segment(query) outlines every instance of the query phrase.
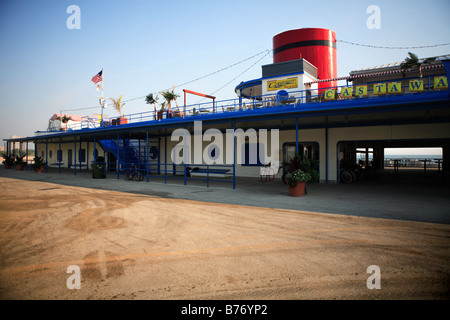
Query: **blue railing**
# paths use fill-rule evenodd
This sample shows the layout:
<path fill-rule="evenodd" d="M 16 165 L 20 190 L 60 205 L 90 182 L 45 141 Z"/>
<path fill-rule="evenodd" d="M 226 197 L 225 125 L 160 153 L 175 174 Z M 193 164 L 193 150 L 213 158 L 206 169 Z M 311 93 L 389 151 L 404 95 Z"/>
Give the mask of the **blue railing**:
<path fill-rule="evenodd" d="M 232 112 L 240 112 L 250 110 L 255 110 L 273 107 L 277 107 L 294 106 L 294 108 L 311 104 L 346 100 L 347 101 L 355 99 L 376 99 L 381 96 L 400 96 L 437 91 L 448 88 L 441 86 L 435 87 L 435 80 L 446 75 L 438 75 L 421 78 L 408 78 L 384 81 L 368 82 L 350 85 L 348 84 L 327 88 L 318 89 L 316 83 L 315 88 L 308 90 L 290 91 L 289 96 L 285 98 L 281 98 L 275 94 L 271 94 L 246 98 L 237 98 L 225 100 L 192 104 L 185 106 L 179 106 L 175 104 L 170 110 L 162 110 L 143 112 L 125 115 L 120 118 L 109 117 L 104 117 L 103 121 L 95 117 L 83 116 L 80 123 L 73 124 L 69 126 L 68 130 L 83 130 L 104 127 L 156 121 L 163 121 L 170 119 L 193 117 L 201 115 L 222 114 L 226 115 Z M 418 85 L 417 83 L 411 87 L 410 80 L 423 80 L 422 90 L 417 90 Z M 357 91 L 357 86 L 366 86 L 366 90 L 364 95 L 359 95 Z M 386 92 L 382 93 L 377 92 L 379 84 L 384 84 Z M 397 83 L 394 90 L 389 91 L 388 84 Z M 351 92 L 349 95 L 345 94 Z"/>

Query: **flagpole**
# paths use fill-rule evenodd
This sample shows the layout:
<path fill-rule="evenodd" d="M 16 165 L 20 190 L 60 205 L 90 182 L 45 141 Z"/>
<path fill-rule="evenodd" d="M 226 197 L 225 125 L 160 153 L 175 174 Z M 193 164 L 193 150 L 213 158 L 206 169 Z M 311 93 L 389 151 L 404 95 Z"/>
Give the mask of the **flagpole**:
<path fill-rule="evenodd" d="M 103 127 L 103 120 L 104 122 L 103 115 L 104 103 L 103 90 L 103 86 L 104 76 L 103 67 L 102 70 L 102 78 L 101 91 L 102 89 L 101 98 L 101 123 Z"/>

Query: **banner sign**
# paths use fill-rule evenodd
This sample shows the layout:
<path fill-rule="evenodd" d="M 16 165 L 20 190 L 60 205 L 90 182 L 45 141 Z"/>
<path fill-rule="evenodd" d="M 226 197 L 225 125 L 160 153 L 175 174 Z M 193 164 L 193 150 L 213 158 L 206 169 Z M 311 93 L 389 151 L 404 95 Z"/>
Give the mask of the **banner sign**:
<path fill-rule="evenodd" d="M 329 89 L 325 90 L 324 96 L 324 100 L 329 100 L 351 98 L 354 96 L 359 97 L 364 97 L 368 96 L 368 85 L 357 85 L 354 87 L 342 87 L 340 94 L 336 95 L 337 89 Z M 393 81 L 395 82 L 374 83 L 372 86 L 373 95 L 400 94 L 402 93 L 402 81 Z M 423 92 L 425 87 L 423 79 L 414 79 L 409 81 L 408 87 L 404 86 L 404 89 L 409 92 Z M 446 76 L 438 76 L 434 78 L 434 82 L 429 84 L 434 85 L 431 89 L 448 89 L 448 80 Z"/>
<path fill-rule="evenodd" d="M 277 80 L 269 81 L 267 83 L 267 91 L 275 91 L 279 90 L 284 89 L 298 88 L 298 78 L 296 77 L 292 77 L 294 78 L 289 78 L 281 80 Z"/>
<path fill-rule="evenodd" d="M 441 77 L 434 77 L 434 89 L 448 89 L 448 84 L 447 77 L 443 76 L 439 76 Z"/>

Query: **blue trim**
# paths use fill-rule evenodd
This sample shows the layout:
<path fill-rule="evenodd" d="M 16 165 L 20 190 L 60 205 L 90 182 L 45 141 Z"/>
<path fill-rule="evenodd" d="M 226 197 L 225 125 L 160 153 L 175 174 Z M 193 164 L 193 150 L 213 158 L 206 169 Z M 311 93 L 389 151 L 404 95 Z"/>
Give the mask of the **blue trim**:
<path fill-rule="evenodd" d="M 309 117 L 345 114 L 368 113 L 402 110 L 432 109 L 449 108 L 449 98 L 447 90 L 439 91 L 398 96 L 392 96 L 354 99 L 350 100 L 339 100 L 327 102 L 290 105 L 224 113 L 220 113 L 192 116 L 184 118 L 178 118 L 166 119 L 162 121 L 148 121 L 105 128 L 85 129 L 69 132 L 56 133 L 48 135 L 36 136 L 17 139 L 4 139 L 4 141 L 12 142 L 16 141 L 35 141 L 49 139 L 98 134 L 113 135 L 123 132 L 132 131 L 140 129 L 153 130 L 181 127 L 179 125 L 190 125 L 195 121 L 204 121 L 210 124 L 219 123 L 229 123 L 235 120 L 241 121 L 248 121 L 271 120 L 296 117 Z"/>
<path fill-rule="evenodd" d="M 239 84 L 239 85 L 235 87 L 235 93 L 237 90 L 241 90 L 250 87 L 258 85 L 262 85 L 262 78 L 258 79 L 250 80 L 249 81 L 243 82 Z"/>

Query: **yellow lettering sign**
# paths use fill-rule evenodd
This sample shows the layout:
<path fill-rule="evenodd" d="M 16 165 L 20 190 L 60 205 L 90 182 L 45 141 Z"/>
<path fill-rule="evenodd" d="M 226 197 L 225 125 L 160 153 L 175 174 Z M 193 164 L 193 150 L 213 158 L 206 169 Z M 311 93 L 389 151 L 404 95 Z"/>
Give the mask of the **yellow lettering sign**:
<path fill-rule="evenodd" d="M 414 79 L 409 81 L 409 91 L 412 92 L 419 92 L 424 90 L 423 81 L 424 80 Z"/>
<path fill-rule="evenodd" d="M 367 96 L 367 85 L 359 85 L 361 86 L 356 86 L 356 88 L 355 95 L 360 97 Z"/>
<path fill-rule="evenodd" d="M 328 89 L 324 91 L 326 92 L 325 93 L 324 96 L 325 100 L 331 100 L 335 99 L 335 94 L 336 90 L 334 89 Z"/>
<path fill-rule="evenodd" d="M 402 85 L 401 87 L 401 82 L 390 82 L 392 83 L 388 83 L 388 93 L 401 93 Z"/>
<path fill-rule="evenodd" d="M 299 78 L 295 77 L 291 78 L 280 80 L 267 81 L 267 91 L 275 91 L 279 90 L 284 89 L 298 88 L 298 79 Z"/>
<path fill-rule="evenodd" d="M 373 91 L 374 95 L 386 94 L 386 84 L 384 83 L 377 83 L 373 85 Z"/>
<path fill-rule="evenodd" d="M 352 97 L 352 88 L 348 87 L 346 87 L 341 89 L 341 97 L 344 98 L 348 98 Z"/>
<path fill-rule="evenodd" d="M 441 77 L 434 77 L 434 89 L 448 89 L 448 84 L 447 77 L 443 76 L 439 76 Z"/>

